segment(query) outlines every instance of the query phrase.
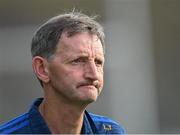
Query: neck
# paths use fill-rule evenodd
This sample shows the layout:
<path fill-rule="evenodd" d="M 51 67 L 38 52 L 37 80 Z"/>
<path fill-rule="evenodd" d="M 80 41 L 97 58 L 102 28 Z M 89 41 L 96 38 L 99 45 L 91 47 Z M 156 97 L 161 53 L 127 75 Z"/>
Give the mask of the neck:
<path fill-rule="evenodd" d="M 39 107 L 39 110 L 41 114 L 45 120 L 49 128 L 53 134 L 80 134 L 82 129 L 84 112 L 85 108 L 81 108 L 73 106 L 74 105 L 65 104 L 61 102 L 58 102 L 58 100 L 51 99 L 45 98 Z"/>

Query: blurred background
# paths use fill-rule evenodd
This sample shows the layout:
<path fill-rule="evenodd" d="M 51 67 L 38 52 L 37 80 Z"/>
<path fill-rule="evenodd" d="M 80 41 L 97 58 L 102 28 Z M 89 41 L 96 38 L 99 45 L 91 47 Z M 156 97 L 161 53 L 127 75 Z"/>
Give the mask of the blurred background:
<path fill-rule="evenodd" d="M 74 8 L 89 15 L 99 14 L 99 22 L 104 26 L 106 35 L 106 48 L 105 83 L 104 90 L 99 99 L 88 108 L 91 112 L 108 116 L 120 122 L 129 134 L 142 133 L 146 134 L 159 133 L 180 133 L 180 108 L 179 104 L 180 100 L 180 21 L 180 0 L 31 0 L 27 1 L 23 0 L 0 0 L 0 124 L 13 118 L 28 110 L 30 105 L 35 98 L 42 96 L 42 90 L 32 71 L 31 64 L 30 44 L 33 34 L 38 27 L 49 18 L 63 12 L 70 11 Z"/>

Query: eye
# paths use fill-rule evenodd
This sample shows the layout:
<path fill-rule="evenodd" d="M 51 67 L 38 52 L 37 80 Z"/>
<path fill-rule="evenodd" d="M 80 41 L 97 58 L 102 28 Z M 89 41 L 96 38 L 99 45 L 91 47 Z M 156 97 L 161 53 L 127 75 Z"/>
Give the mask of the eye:
<path fill-rule="evenodd" d="M 103 61 L 98 59 L 95 59 L 95 64 L 99 66 L 102 66 L 103 65 Z"/>
<path fill-rule="evenodd" d="M 87 62 L 87 59 L 83 57 L 82 58 L 78 58 L 72 61 L 72 64 L 81 64 Z"/>

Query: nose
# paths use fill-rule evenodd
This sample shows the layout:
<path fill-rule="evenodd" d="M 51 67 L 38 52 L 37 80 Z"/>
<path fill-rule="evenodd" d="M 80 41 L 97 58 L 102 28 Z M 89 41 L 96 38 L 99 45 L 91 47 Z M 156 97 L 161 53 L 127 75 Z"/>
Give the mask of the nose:
<path fill-rule="evenodd" d="M 88 79 L 92 81 L 98 80 L 98 72 L 97 67 L 94 61 L 89 61 L 91 62 L 88 62 L 85 68 L 85 74 L 84 74 L 86 79 Z"/>

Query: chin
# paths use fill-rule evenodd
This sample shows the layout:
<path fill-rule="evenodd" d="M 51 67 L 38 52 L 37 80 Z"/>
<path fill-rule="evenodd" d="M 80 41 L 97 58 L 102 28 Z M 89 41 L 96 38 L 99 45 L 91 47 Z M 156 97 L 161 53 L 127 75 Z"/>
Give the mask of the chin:
<path fill-rule="evenodd" d="M 79 93 L 76 99 L 80 101 L 82 103 L 88 104 L 96 101 L 99 95 L 97 89 L 95 90 L 88 90 L 84 91 L 86 90 L 82 91 L 81 89 L 81 93 Z"/>
<path fill-rule="evenodd" d="M 83 99 L 82 102 L 85 101 L 83 102 L 90 103 L 95 102 L 97 100 L 97 96 L 93 96 L 95 97 L 88 97 Z"/>

